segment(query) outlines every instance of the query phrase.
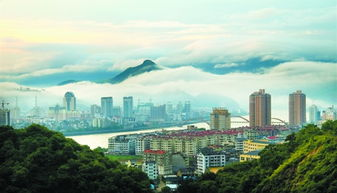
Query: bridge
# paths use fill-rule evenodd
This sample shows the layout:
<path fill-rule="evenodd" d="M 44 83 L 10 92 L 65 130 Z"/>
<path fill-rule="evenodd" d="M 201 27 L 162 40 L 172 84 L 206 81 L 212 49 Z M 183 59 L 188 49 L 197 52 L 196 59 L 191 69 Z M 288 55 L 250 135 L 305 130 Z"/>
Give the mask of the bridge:
<path fill-rule="evenodd" d="M 233 118 L 239 118 L 243 120 L 241 121 L 231 121 L 231 123 L 240 123 L 245 124 L 243 123 L 248 123 L 250 122 L 249 119 L 246 118 L 242 116 L 230 116 Z M 281 119 L 277 118 L 270 118 L 273 120 L 277 120 L 275 121 L 270 122 L 274 124 L 279 124 L 281 123 L 285 125 L 286 126 L 288 126 L 288 123 Z M 209 121 L 206 121 L 207 124 L 210 125 Z"/>
<path fill-rule="evenodd" d="M 234 117 L 239 118 L 243 120 L 244 121 L 231 121 L 231 123 L 247 123 L 251 122 L 246 118 L 241 116 L 231 116 Z M 278 124 L 282 123 L 283 124 L 286 126 L 289 124 L 283 120 L 279 118 L 271 118 L 271 120 L 276 120 L 278 121 L 273 121 L 270 123 Z"/>

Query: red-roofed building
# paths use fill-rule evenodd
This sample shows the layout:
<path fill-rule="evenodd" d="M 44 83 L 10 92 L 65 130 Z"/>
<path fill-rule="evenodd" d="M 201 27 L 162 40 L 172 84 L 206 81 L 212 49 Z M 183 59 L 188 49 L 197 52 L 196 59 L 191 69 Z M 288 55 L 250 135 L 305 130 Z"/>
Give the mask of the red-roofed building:
<path fill-rule="evenodd" d="M 147 154 L 164 154 L 167 153 L 163 150 L 145 150 L 144 153 Z"/>

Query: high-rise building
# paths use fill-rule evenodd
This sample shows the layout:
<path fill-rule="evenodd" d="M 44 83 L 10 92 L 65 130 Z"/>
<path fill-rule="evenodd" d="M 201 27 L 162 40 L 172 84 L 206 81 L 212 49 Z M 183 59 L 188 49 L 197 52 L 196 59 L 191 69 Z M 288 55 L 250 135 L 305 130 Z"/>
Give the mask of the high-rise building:
<path fill-rule="evenodd" d="M 317 106 L 315 105 L 311 105 L 309 108 L 309 122 L 313 124 L 317 124 L 320 119 L 321 115 L 320 116 L 320 111 L 319 111 Z"/>
<path fill-rule="evenodd" d="M 230 114 L 227 109 L 223 108 L 213 108 L 213 112 L 210 115 L 210 128 L 214 130 L 227 130 L 231 129 L 231 119 Z"/>
<path fill-rule="evenodd" d="M 101 97 L 101 108 L 102 116 L 105 117 L 112 117 L 113 103 L 113 98 L 111 97 Z"/>
<path fill-rule="evenodd" d="M 136 114 L 136 120 L 139 121 L 148 121 L 150 119 L 151 115 L 151 111 L 153 104 L 154 103 L 140 103 L 139 105 L 138 103 Z"/>
<path fill-rule="evenodd" d="M 167 117 L 166 110 L 166 105 L 160 105 L 158 106 L 152 106 L 151 109 L 151 120 L 154 121 L 165 121 Z"/>
<path fill-rule="evenodd" d="M 9 104 L 7 103 L 6 103 L 3 101 L 2 101 L 0 109 L 0 126 L 10 125 L 10 110 L 5 108 L 5 104 Z"/>
<path fill-rule="evenodd" d="M 112 113 L 114 117 L 121 117 L 121 107 L 119 106 L 114 106 L 113 108 L 113 112 Z"/>
<path fill-rule="evenodd" d="M 186 101 L 184 105 L 184 110 L 183 111 L 185 115 L 185 120 L 189 120 L 191 117 L 191 105 L 190 101 Z"/>
<path fill-rule="evenodd" d="M 289 124 L 290 126 L 294 126 L 303 125 L 305 122 L 306 124 L 306 98 L 305 94 L 303 94 L 301 90 L 297 90 L 296 92 L 289 94 Z"/>
<path fill-rule="evenodd" d="M 92 104 L 90 108 L 91 112 L 91 117 L 99 117 L 99 116 L 101 113 L 101 107 L 99 105 L 93 104 L 93 106 Z"/>
<path fill-rule="evenodd" d="M 11 118 L 12 120 L 16 120 L 20 118 L 20 109 L 18 105 L 18 98 L 16 97 L 15 103 L 16 101 L 15 105 L 16 103 L 15 107 L 11 110 Z"/>
<path fill-rule="evenodd" d="M 41 117 L 42 113 L 42 109 L 38 106 L 37 97 L 36 95 L 35 98 L 35 105 L 33 109 L 32 109 L 30 114 L 32 114 L 30 115 L 36 118 Z"/>
<path fill-rule="evenodd" d="M 262 127 L 271 125 L 271 98 L 270 94 L 266 93 L 264 89 L 260 89 L 260 90 L 251 94 L 249 98 L 249 106 L 250 126 L 253 127 Z"/>
<path fill-rule="evenodd" d="M 184 109 L 184 107 L 181 101 L 179 101 L 179 102 L 176 106 L 176 113 L 182 113 Z"/>
<path fill-rule="evenodd" d="M 66 107 L 59 106 L 61 105 L 55 105 L 57 106 L 49 107 L 48 116 L 48 117 L 53 119 L 57 121 L 62 121 L 67 119 L 67 112 L 65 108 Z"/>
<path fill-rule="evenodd" d="M 63 103 L 63 105 L 67 111 L 76 111 L 76 100 L 75 96 L 73 92 L 66 92 L 64 96 Z"/>
<path fill-rule="evenodd" d="M 127 96 L 129 97 L 123 97 L 123 112 L 124 118 L 132 118 L 133 116 L 133 97 L 131 96 Z"/>

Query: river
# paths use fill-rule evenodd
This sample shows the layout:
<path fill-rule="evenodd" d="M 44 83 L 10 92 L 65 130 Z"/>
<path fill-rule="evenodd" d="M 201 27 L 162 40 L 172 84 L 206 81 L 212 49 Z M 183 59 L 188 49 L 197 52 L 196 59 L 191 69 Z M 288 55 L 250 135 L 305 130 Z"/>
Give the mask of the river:
<path fill-rule="evenodd" d="M 187 129 L 187 125 L 185 125 L 181 127 L 175 127 L 161 128 L 145 130 L 136 131 L 122 132 L 118 132 L 99 134 L 80 135 L 78 136 L 67 136 L 67 138 L 69 138 L 73 139 L 78 143 L 82 145 L 87 145 L 92 149 L 99 147 L 107 148 L 108 146 L 108 138 L 119 135 L 124 135 L 142 133 L 147 133 L 157 131 L 159 131 L 163 129 L 166 130 L 178 130 Z M 209 125 L 207 123 L 203 122 L 202 123 L 188 124 L 190 125 L 194 125 L 199 128 L 204 128 L 209 129 Z"/>

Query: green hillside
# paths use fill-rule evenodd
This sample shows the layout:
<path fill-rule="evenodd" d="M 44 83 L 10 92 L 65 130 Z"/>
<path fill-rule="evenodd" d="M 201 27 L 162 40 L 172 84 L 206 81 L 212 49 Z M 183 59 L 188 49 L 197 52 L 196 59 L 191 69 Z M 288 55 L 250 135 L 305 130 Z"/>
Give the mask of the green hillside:
<path fill-rule="evenodd" d="M 32 125 L 24 129 L 16 130 L 10 127 L 0 127 L 0 192 L 7 193 L 97 193 L 113 192 L 124 193 L 142 193 L 152 192 L 149 188 L 150 184 L 146 174 L 136 169 L 130 169 L 110 160 L 98 151 L 93 151 L 87 146 L 81 146 L 71 139 L 67 139 L 61 134 L 38 125 Z"/>
<path fill-rule="evenodd" d="M 291 135 L 287 137 L 286 143 L 277 145 L 269 145 L 260 153 L 261 159 L 248 162 L 234 164 L 226 167 L 217 174 L 207 173 L 202 176 L 196 181 L 186 181 L 178 188 L 178 192 L 183 193 L 193 192 L 198 193 L 246 193 L 250 192 L 257 193 L 283 193 L 294 192 L 298 193 L 307 192 L 314 193 L 331 192 L 337 192 L 337 121 L 328 121 L 320 129 L 313 125 L 308 125 L 299 132 Z"/>

